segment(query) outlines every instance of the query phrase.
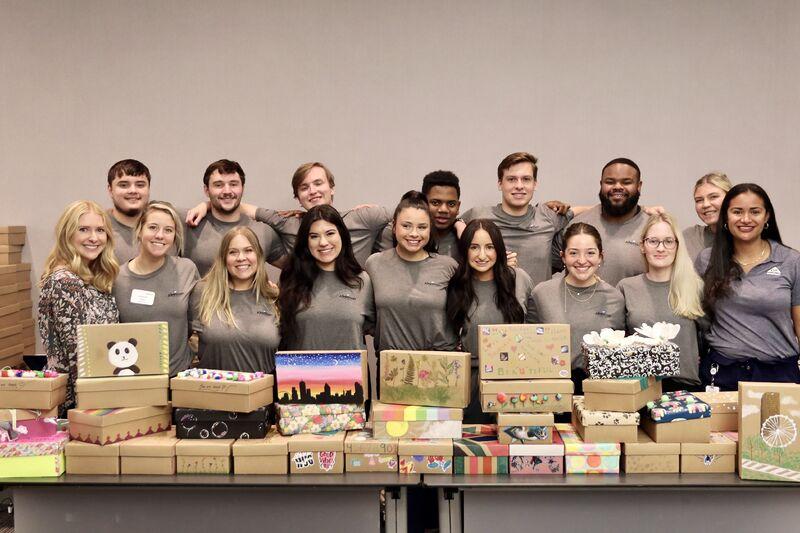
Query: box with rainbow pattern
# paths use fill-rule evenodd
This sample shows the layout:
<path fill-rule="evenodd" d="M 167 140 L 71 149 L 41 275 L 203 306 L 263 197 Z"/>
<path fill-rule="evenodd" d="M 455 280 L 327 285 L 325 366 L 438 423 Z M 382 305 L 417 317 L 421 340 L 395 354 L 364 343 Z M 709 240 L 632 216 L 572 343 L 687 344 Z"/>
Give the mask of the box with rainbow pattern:
<path fill-rule="evenodd" d="M 478 332 L 478 351 L 480 374 L 481 380 L 508 380 L 554 378 L 570 378 L 570 327 L 566 324 L 501 324 L 499 325 L 480 325 Z"/>
<path fill-rule="evenodd" d="M 411 406 L 388 404 L 373 401 L 371 418 L 373 425 L 373 437 L 382 439 L 401 438 L 411 439 L 418 438 L 441 439 L 461 437 L 463 410 L 456 408 Z"/>
<path fill-rule="evenodd" d="M 619 474 L 621 448 L 619 443 L 585 443 L 571 424 L 556 424 L 556 428 L 564 443 L 565 451 L 565 470 L 567 474 Z"/>
<path fill-rule="evenodd" d="M 500 443 L 495 435 L 469 435 L 453 441 L 453 474 L 508 474 L 509 466 L 509 445 Z"/>
<path fill-rule="evenodd" d="M 542 412 L 570 412 L 572 408 L 572 396 L 574 385 L 570 379 L 537 379 L 533 380 L 515 380 L 495 381 L 481 380 L 480 385 L 481 402 L 482 410 L 487 413 L 494 412 L 502 413 L 513 412 L 519 413 Z"/>

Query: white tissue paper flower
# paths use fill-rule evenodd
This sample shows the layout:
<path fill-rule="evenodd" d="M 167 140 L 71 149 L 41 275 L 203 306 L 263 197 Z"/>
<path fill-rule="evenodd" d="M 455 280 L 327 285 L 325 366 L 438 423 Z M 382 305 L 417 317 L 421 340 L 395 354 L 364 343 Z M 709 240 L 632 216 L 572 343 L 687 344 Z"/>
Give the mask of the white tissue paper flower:
<path fill-rule="evenodd" d="M 646 344 L 653 345 L 672 340 L 677 336 L 680 330 L 680 325 L 664 322 L 657 322 L 650 326 L 644 322 L 639 328 L 634 328 L 640 337 L 640 341 Z"/>

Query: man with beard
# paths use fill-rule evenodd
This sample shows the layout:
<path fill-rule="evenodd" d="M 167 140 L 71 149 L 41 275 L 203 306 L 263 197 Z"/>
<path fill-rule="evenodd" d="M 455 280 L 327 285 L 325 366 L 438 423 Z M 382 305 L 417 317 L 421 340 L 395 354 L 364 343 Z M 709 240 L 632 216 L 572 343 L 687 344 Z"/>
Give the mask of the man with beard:
<path fill-rule="evenodd" d="M 650 216 L 638 205 L 642 185 L 640 169 L 636 163 L 626 158 L 617 158 L 608 162 L 603 168 L 601 175 L 599 198 L 601 203 L 576 216 L 571 223 L 583 222 L 594 226 L 601 235 L 603 247 L 603 262 L 598 271 L 599 277 L 614 287 L 621 279 L 645 273 L 646 266 L 639 244 L 642 231 Z"/>
<path fill-rule="evenodd" d="M 196 226 L 187 228 L 183 254 L 194 262 L 202 277 L 210 270 L 219 251 L 219 247 L 223 237 L 231 229 L 238 226 L 249 226 L 257 235 L 268 262 L 274 266 L 281 268 L 285 259 L 285 251 L 280 239 L 273 229 L 252 219 L 243 213 L 240 206 L 245 185 L 245 174 L 238 162 L 222 159 L 209 165 L 203 176 L 204 191 L 210 202 L 211 212 Z"/>
<path fill-rule="evenodd" d="M 108 172 L 108 192 L 113 204 L 109 212 L 112 224 L 115 256 L 120 265 L 127 263 L 139 253 L 139 247 L 134 238 L 134 229 L 144 208 L 149 202 L 150 185 L 151 177 L 149 169 L 141 162 L 131 159 L 126 159 L 113 164 Z"/>

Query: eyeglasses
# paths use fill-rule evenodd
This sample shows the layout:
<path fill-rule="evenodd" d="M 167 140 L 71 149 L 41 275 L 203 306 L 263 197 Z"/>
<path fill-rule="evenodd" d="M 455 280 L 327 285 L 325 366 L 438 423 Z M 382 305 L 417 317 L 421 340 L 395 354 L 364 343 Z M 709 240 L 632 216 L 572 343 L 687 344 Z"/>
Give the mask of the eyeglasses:
<path fill-rule="evenodd" d="M 658 246 L 663 244 L 664 248 L 670 250 L 675 249 L 678 243 L 678 240 L 670 237 L 665 239 L 649 238 L 644 239 L 644 244 L 649 248 L 655 249 L 659 247 Z"/>

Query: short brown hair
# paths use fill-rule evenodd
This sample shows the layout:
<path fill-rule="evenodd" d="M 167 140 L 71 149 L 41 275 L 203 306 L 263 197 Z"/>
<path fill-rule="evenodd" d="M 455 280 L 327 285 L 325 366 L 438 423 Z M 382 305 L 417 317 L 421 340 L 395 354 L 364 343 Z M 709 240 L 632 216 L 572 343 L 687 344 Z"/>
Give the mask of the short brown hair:
<path fill-rule="evenodd" d="M 151 178 L 150 172 L 147 166 L 137 160 L 129 159 L 124 159 L 112 165 L 108 172 L 108 185 L 111 186 L 114 180 L 123 176 L 129 176 L 133 177 L 140 176 L 145 176 L 149 185 Z"/>
<path fill-rule="evenodd" d="M 510 154 L 503 159 L 498 166 L 497 172 L 498 176 L 498 181 L 502 180 L 503 172 L 513 166 L 520 163 L 531 163 L 533 170 L 533 176 L 534 180 L 537 180 L 538 167 L 537 166 L 538 159 L 533 155 L 527 152 L 516 152 L 511 154 Z"/>
<path fill-rule="evenodd" d="M 244 186 L 245 181 L 245 174 L 242 168 L 238 162 L 226 159 L 221 159 L 210 164 L 205 171 L 203 178 L 203 183 L 207 188 L 210 177 L 214 172 L 218 172 L 220 174 L 238 174 Z"/>
<path fill-rule="evenodd" d="M 299 166 L 294 173 L 291 181 L 293 192 L 293 196 L 297 199 L 297 192 L 302 182 L 310 171 L 315 167 L 321 168 L 325 173 L 330 187 L 334 187 L 335 185 L 334 177 L 331 171 L 321 162 L 309 162 Z"/>

